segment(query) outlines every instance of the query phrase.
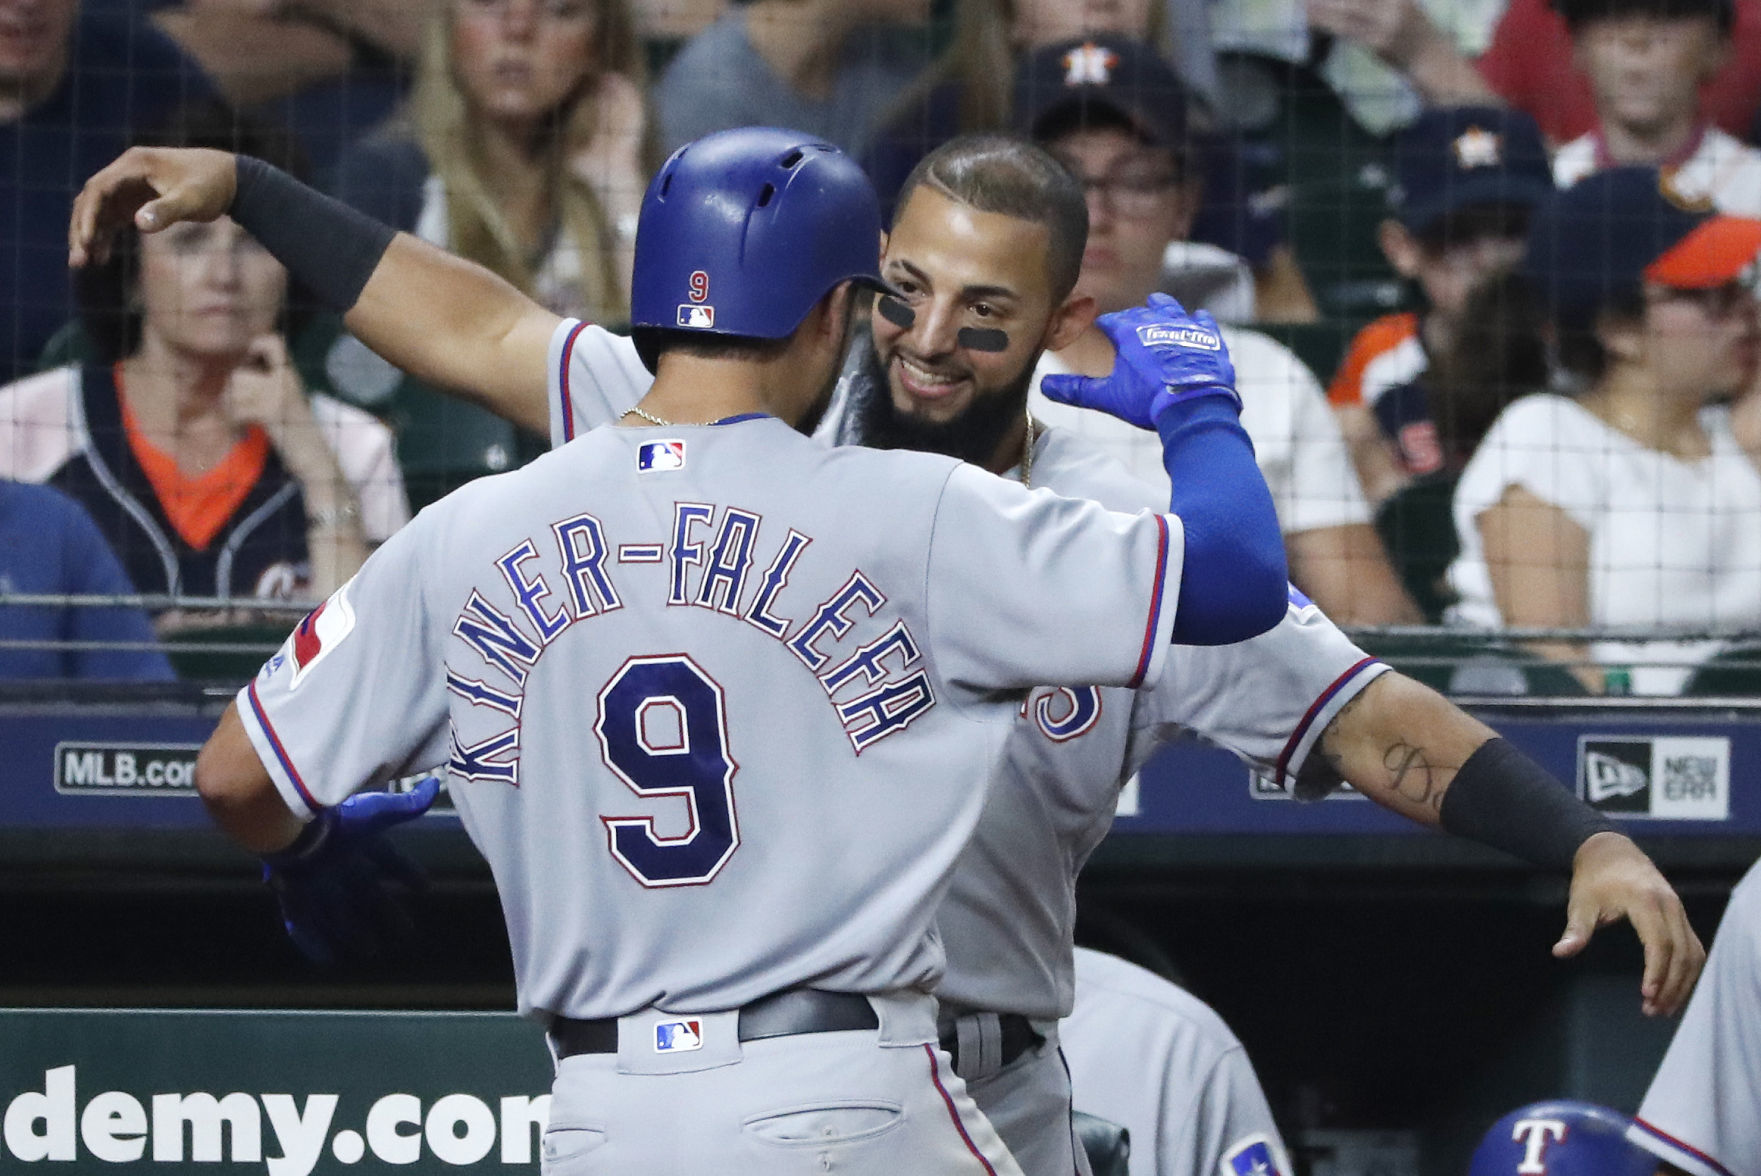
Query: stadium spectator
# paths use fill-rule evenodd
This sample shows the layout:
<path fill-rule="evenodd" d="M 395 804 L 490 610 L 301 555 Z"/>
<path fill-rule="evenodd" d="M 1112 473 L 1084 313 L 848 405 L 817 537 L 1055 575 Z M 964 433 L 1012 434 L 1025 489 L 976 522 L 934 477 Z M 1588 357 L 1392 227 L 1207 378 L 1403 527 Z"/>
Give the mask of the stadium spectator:
<path fill-rule="evenodd" d="M 1574 45 L 1558 0 L 1513 0 L 1495 31 L 1493 42 L 1478 64 L 1481 73 L 1498 93 L 1535 117 L 1551 140 L 1562 143 L 1593 130 L 1597 122 L 1596 100 L 1589 78 L 1580 70 L 1561 69 L 1558 63 L 1572 59 Z M 1729 14 L 1730 53 L 1699 90 L 1699 109 L 1713 125 L 1732 135 L 1745 136 L 1761 107 L 1761 5 L 1748 0 L 1733 4 L 1728 0 L 1721 6 Z M 1694 5 L 1682 5 L 1676 11 L 1692 11 Z"/>
<path fill-rule="evenodd" d="M 863 162 L 888 207 L 916 163 L 933 148 L 960 133 L 1001 130 L 1012 126 L 1013 80 L 1017 63 L 1030 52 L 1086 37 L 1126 38 L 1148 46 L 1163 43 L 1166 7 L 1150 0 L 1074 3 L 1065 0 L 964 0 L 956 10 L 957 24 L 951 47 L 900 98 Z M 1193 151 L 1205 155 L 1208 180 L 1192 226 L 1192 240 L 1246 259 L 1252 271 L 1253 291 L 1248 312 L 1232 317 L 1265 321 L 1313 321 L 1318 313 L 1311 293 L 1281 232 L 1277 190 L 1249 191 L 1247 171 L 1233 143 L 1215 135 L 1196 134 L 1201 119 L 1195 111 Z M 1099 50 L 1074 54 L 1064 67 L 1076 76 L 1102 60 Z"/>
<path fill-rule="evenodd" d="M 561 5 L 529 0 L 453 0 L 438 6 L 428 31 L 408 116 L 344 153 L 337 170 L 334 193 L 370 215 L 484 265 L 555 311 L 612 323 L 626 319 L 637 209 L 654 160 L 643 93 L 645 67 L 627 0 L 577 0 Z"/>
<path fill-rule="evenodd" d="M 22 605 L 0 601 L 0 641 L 40 643 L 29 647 L 0 647 L 0 680 L 51 679 L 110 680 L 170 680 L 174 674 L 163 653 L 152 647 L 153 627 L 141 609 L 128 607 Z M 0 479 L 0 595 L 132 595 L 135 590 L 99 531 L 79 504 L 52 488 Z"/>
<path fill-rule="evenodd" d="M 1520 261 L 1531 209 L 1553 193 L 1547 152 L 1533 121 L 1521 113 L 1487 106 L 1429 110 L 1394 139 L 1395 183 L 1390 192 L 1390 215 L 1379 227 L 1379 243 L 1391 266 L 1416 289 L 1421 309 L 1382 316 L 1358 332 L 1327 391 L 1370 502 L 1381 503 L 1413 477 L 1464 465 L 1478 436 L 1471 429 L 1465 438 L 1452 428 L 1453 416 L 1441 423 L 1448 435 L 1441 437 L 1435 411 L 1438 387 L 1428 376 L 1434 356 L 1448 354 L 1457 344 L 1470 291 L 1487 277 Z"/>
<path fill-rule="evenodd" d="M 1598 122 L 1596 98 L 1590 80 L 1581 69 L 1560 68 L 1577 54 L 1558 0 L 1511 0 L 1492 32 L 1490 43 L 1476 62 L 1470 62 L 1416 0 L 1307 0 L 1308 21 L 1317 29 L 1366 47 L 1408 79 L 1428 102 L 1439 105 L 1478 104 L 1502 100 L 1532 116 L 1550 141 L 1561 144 L 1594 130 Z M 1699 90 L 1699 110 L 1712 125 L 1734 136 L 1752 136 L 1753 122 L 1761 112 L 1761 3 L 1724 1 L 1720 6 L 1731 15 L 1728 27 L 1731 50 Z M 1653 1 L 1628 6 L 1628 11 L 1658 10 Z M 1694 7 L 1676 6 L 1676 13 Z"/>
<path fill-rule="evenodd" d="M 49 370 L 0 389 L 0 476 L 53 484 L 86 507 L 140 591 L 238 599 L 329 594 L 360 566 L 370 543 L 386 539 L 409 515 L 388 429 L 368 415 L 325 397 L 308 395 L 289 359 L 281 330 L 287 290 L 286 270 L 225 217 L 210 223 L 182 225 L 144 239 L 128 231 L 106 264 L 80 272 L 82 320 L 94 362 Z M 214 147 L 292 163 L 286 143 L 210 104 L 183 110 L 165 132 L 144 137 L 149 144 Z M 162 632 L 190 620 L 171 612 L 157 618 Z"/>
<path fill-rule="evenodd" d="M 1732 0 L 1557 0 L 1571 33 L 1575 61 L 1591 82 L 1598 122 L 1593 129 L 1559 148 L 1554 161 L 1555 181 L 1564 188 L 1594 171 L 1613 166 L 1639 165 L 1660 167 L 1678 194 L 1688 201 L 1708 203 L 1734 216 L 1761 217 L 1761 152 L 1705 121 L 1699 105 L 1699 88 L 1714 75 L 1731 50 Z"/>
<path fill-rule="evenodd" d="M 665 43 L 696 35 L 722 15 L 728 0 L 632 0 L 639 34 L 646 41 Z"/>
<path fill-rule="evenodd" d="M 858 157 L 866 150 L 881 115 L 926 64 L 929 0 L 753 0 L 736 6 L 679 50 L 657 83 L 653 93 L 666 152 L 705 134 L 744 125 L 786 126 L 820 136 Z"/>
<path fill-rule="evenodd" d="M 156 123 L 187 94 L 202 95 L 210 90 L 200 71 L 161 34 L 103 14 L 80 17 L 78 0 L 0 0 L 0 241 L 5 241 L 5 280 L 0 282 L 0 381 L 9 381 L 34 369 L 43 346 L 74 313 L 66 259 L 66 222 L 77 185 L 128 146 L 135 131 Z"/>
<path fill-rule="evenodd" d="M 1075 997 L 1073 1010 L 1059 1025 L 1059 1040 L 1070 1070 L 1073 1107 L 1127 1127 L 1130 1137 L 1130 1171 L 1138 1176 L 1214 1176 L 1225 1173 L 1274 1173 L 1285 1176 L 1294 1172 L 1251 1062 L 1236 1035 L 1208 1005 L 1159 975 L 1112 955 L 1080 947 L 1075 950 Z"/>
<path fill-rule="evenodd" d="M 1761 626 L 1761 476 L 1733 437 L 1726 401 L 1754 382 L 1761 337 L 1753 291 L 1741 279 L 1761 252 L 1761 222 L 1690 211 L 1671 198 L 1654 168 L 1618 168 L 1595 174 L 1564 192 L 1536 216 L 1523 269 L 1534 299 L 1506 301 L 1506 331 L 1547 332 L 1575 395 L 1544 393 L 1524 397 L 1503 411 L 1462 474 L 1453 505 L 1461 552 L 1448 576 L 1459 598 L 1450 619 L 1474 625 L 1636 627 L 1664 637 L 1655 641 L 1536 642 L 1537 651 L 1573 665 L 1590 689 L 1602 689 L 1606 669 L 1626 675 L 1635 694 L 1679 692 L 1693 665 L 1718 650 L 1720 642 L 1687 635 Z"/>
<path fill-rule="evenodd" d="M 1186 239 L 1203 178 L 1192 173 L 1181 88 L 1168 66 L 1145 45 L 1117 37 L 1050 45 L 1027 58 L 1018 77 L 1017 112 L 1020 128 L 1042 144 L 1083 182 L 1088 196 L 1089 237 L 1075 294 L 1093 299 L 1102 314 L 1141 304 L 1157 289 L 1168 245 Z M 1369 511 L 1339 431 L 1315 377 L 1292 353 L 1262 333 L 1224 329 L 1244 405 L 1242 418 L 1280 514 L 1292 581 L 1339 623 L 1375 624 L 1417 621 L 1418 613 L 1397 583 L 1369 521 Z M 1050 402 L 1035 388 L 1029 403 L 1035 417 L 1095 439 L 1151 485 L 1167 484 L 1156 436 L 1110 417 Z M 1101 376 L 1112 369 L 1113 345 L 1093 327 L 1064 350 L 1043 356 L 1037 375 L 1068 370 Z M 1093 49 L 1102 54 L 1073 84 L 1062 62 L 1068 54 Z"/>

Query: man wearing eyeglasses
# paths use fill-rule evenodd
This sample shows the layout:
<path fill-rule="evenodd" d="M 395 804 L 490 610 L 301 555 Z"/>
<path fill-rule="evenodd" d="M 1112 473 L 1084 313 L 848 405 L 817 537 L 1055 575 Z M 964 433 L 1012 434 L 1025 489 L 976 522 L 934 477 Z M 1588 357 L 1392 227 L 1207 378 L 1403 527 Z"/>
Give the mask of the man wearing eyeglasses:
<path fill-rule="evenodd" d="M 1204 192 L 1187 98 L 1171 68 L 1148 45 L 1123 38 L 1095 37 L 1048 46 L 1026 59 L 1016 74 L 1017 128 L 1044 146 L 1083 183 L 1088 198 L 1089 232 L 1076 294 L 1092 297 L 1101 314 L 1140 304 L 1162 286 L 1169 249 L 1184 243 Z M 1224 328 L 1244 403 L 1243 419 L 1278 509 L 1293 582 L 1340 624 L 1416 623 L 1420 615 L 1399 585 L 1370 523 L 1371 511 L 1318 381 L 1296 356 L 1264 334 Z M 1050 403 L 1035 387 L 1030 403 L 1036 417 L 1074 431 L 1101 445 L 1151 485 L 1166 477 L 1144 435 L 1096 413 Z M 1113 344 L 1092 327 L 1062 349 L 1043 356 L 1039 374 L 1063 371 L 1102 376 L 1113 367 Z"/>

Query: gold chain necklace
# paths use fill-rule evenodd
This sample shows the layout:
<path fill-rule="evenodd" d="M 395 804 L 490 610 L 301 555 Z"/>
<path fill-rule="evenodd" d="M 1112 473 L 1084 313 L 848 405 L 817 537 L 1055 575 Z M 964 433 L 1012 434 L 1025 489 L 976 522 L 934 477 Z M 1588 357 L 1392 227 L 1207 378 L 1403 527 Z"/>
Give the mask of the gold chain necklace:
<path fill-rule="evenodd" d="M 662 427 L 686 427 L 692 423 L 670 421 L 649 413 L 638 407 L 632 407 L 624 411 L 626 415 L 634 415 L 651 424 Z M 697 422 L 703 425 L 713 424 L 715 422 Z"/>

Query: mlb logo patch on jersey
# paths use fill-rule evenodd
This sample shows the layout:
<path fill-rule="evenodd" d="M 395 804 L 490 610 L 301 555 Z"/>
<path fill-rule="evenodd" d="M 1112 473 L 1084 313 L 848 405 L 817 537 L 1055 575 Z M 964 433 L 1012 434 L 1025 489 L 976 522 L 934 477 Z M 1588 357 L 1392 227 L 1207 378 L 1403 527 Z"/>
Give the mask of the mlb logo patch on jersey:
<path fill-rule="evenodd" d="M 1219 1166 L 1221 1176 L 1292 1176 L 1292 1170 L 1280 1149 L 1266 1135 L 1255 1135 L 1241 1141 L 1226 1153 Z"/>
<path fill-rule="evenodd" d="M 289 689 L 297 689 L 310 671 L 355 628 L 355 617 L 346 595 L 346 585 L 306 616 L 292 634 L 286 652 L 290 652 L 294 667 Z"/>
<path fill-rule="evenodd" d="M 677 326 L 682 328 L 699 329 L 712 329 L 714 325 L 715 308 L 710 305 L 679 304 L 677 308 Z"/>
<path fill-rule="evenodd" d="M 655 1052 L 663 1054 L 695 1051 L 703 1048 L 702 1024 L 699 1019 L 658 1022 L 654 1027 Z"/>
<path fill-rule="evenodd" d="M 661 472 L 683 469 L 686 464 L 686 443 L 682 440 L 663 440 L 641 443 L 638 452 L 638 472 Z"/>

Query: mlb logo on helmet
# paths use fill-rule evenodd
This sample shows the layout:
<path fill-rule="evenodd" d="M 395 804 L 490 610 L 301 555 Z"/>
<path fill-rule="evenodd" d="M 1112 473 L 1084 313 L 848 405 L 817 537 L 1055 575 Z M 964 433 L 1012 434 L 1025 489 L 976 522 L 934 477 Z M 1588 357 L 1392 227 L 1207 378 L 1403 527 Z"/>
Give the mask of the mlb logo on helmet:
<path fill-rule="evenodd" d="M 1175 327 L 1157 324 L 1138 326 L 1137 333 L 1141 342 L 1148 347 L 1177 347 L 1215 351 L 1221 350 L 1221 341 L 1215 333 L 1196 326 L 1185 326 Z"/>
<path fill-rule="evenodd" d="M 643 443 L 638 450 L 638 467 L 640 472 L 660 472 L 683 469 L 686 463 L 686 448 L 684 440 L 664 440 Z"/>
<path fill-rule="evenodd" d="M 702 1049 L 703 1044 L 701 1021 L 694 1019 L 659 1022 L 654 1027 L 654 1048 L 657 1053 L 688 1052 Z"/>
<path fill-rule="evenodd" d="M 715 310 L 713 306 L 705 305 L 679 304 L 677 310 L 677 325 L 682 328 L 699 329 L 713 329 Z"/>
<path fill-rule="evenodd" d="M 1274 1147 L 1270 1139 L 1263 1135 L 1256 1135 L 1243 1141 L 1226 1154 L 1220 1165 L 1220 1176 L 1292 1176 L 1292 1171 L 1282 1153 L 1282 1149 Z"/>

